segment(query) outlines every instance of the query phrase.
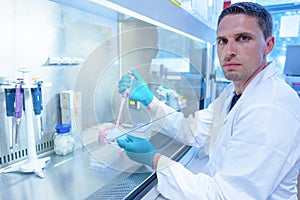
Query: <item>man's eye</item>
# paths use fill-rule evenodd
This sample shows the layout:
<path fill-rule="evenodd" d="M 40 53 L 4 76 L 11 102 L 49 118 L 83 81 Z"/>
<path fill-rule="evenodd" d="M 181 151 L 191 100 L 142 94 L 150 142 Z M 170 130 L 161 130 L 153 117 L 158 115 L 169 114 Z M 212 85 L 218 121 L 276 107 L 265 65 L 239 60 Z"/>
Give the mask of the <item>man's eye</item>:
<path fill-rule="evenodd" d="M 238 40 L 243 42 L 244 41 L 249 41 L 251 38 L 248 36 L 240 36 L 238 39 Z"/>
<path fill-rule="evenodd" d="M 227 39 L 219 39 L 218 42 L 218 44 L 226 44 L 227 43 Z"/>

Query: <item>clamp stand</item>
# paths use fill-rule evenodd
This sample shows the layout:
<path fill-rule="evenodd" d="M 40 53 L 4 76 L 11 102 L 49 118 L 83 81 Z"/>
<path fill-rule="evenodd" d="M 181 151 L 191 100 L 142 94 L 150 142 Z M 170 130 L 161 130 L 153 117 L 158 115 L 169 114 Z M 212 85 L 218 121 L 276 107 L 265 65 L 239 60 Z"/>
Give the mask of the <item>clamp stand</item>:
<path fill-rule="evenodd" d="M 31 88 L 34 88 L 38 86 L 30 84 L 28 78 L 27 73 L 28 75 L 29 70 L 25 68 L 20 68 L 22 69 L 17 70 L 23 73 L 24 85 L 23 83 L 22 87 L 24 90 L 25 110 L 26 130 L 27 134 L 28 156 L 28 160 L 24 163 L 22 163 L 16 166 L 9 167 L 4 169 L 3 172 L 14 172 L 19 171 L 25 173 L 27 173 L 34 172 L 38 177 L 43 178 L 44 176 L 43 169 L 48 161 L 50 160 L 50 157 L 47 157 L 39 159 L 38 160 L 35 145 L 34 131 L 33 118 L 33 108 L 32 101 Z"/>

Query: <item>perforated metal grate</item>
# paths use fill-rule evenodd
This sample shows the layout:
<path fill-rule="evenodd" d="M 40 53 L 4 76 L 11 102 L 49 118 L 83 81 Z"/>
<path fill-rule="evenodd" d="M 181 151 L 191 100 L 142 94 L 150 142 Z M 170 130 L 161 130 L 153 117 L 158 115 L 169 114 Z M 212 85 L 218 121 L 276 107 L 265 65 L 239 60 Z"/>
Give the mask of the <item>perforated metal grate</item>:
<path fill-rule="evenodd" d="M 100 200 L 98 199 L 105 200 L 115 200 L 124 199 L 129 194 L 136 188 L 145 181 L 145 179 L 149 177 L 152 173 L 151 172 L 148 172 L 144 173 L 134 173 L 128 176 L 128 174 L 124 173 L 117 178 L 112 184 L 109 184 L 100 189 L 93 194 L 89 196 L 86 200 Z"/>

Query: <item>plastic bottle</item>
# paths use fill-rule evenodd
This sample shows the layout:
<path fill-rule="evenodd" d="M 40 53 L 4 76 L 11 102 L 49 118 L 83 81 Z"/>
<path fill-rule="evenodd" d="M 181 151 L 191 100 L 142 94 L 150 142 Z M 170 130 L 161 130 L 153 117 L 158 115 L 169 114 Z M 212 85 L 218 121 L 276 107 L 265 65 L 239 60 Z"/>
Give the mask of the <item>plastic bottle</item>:
<path fill-rule="evenodd" d="M 64 156 L 65 156 L 73 152 L 74 148 L 74 138 L 71 132 L 71 125 L 69 124 L 57 124 L 56 127 L 56 132 L 53 137 L 54 147 L 54 151 L 57 155 Z"/>

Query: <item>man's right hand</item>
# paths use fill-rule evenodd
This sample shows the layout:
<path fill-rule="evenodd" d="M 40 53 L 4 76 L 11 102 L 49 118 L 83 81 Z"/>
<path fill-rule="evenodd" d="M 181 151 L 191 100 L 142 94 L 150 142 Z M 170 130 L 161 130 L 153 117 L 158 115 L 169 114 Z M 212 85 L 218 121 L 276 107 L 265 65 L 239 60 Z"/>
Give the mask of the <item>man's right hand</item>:
<path fill-rule="evenodd" d="M 134 80 L 131 86 L 130 97 L 132 100 L 141 102 L 143 105 L 148 106 L 152 101 L 154 97 L 153 93 L 152 93 L 147 84 L 144 80 L 138 73 L 133 70 L 131 70 L 132 75 L 134 76 Z M 130 87 L 131 78 L 129 74 L 124 74 L 120 80 L 118 84 L 119 89 L 119 93 L 122 94 L 126 89 Z"/>

